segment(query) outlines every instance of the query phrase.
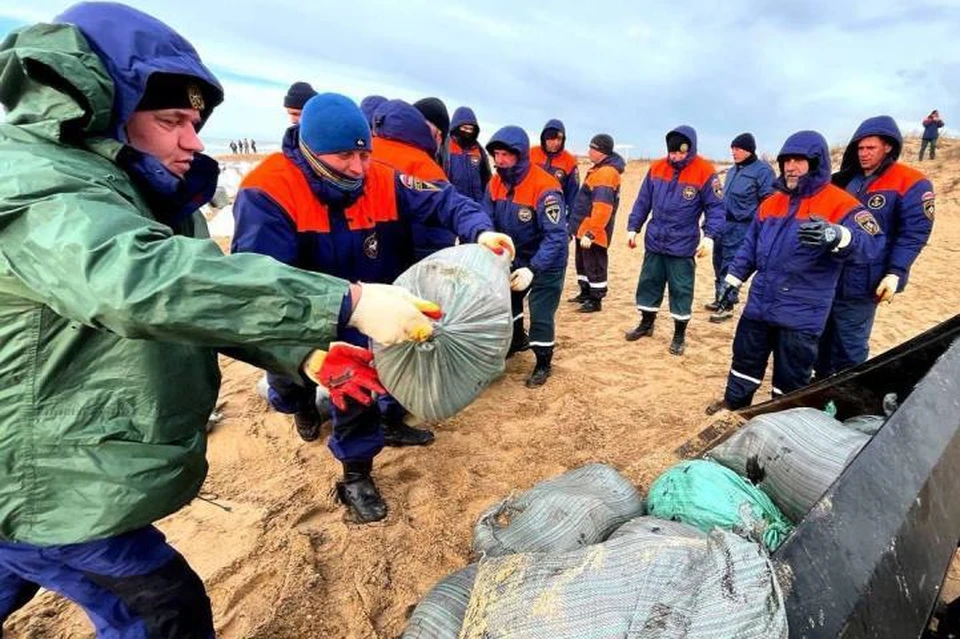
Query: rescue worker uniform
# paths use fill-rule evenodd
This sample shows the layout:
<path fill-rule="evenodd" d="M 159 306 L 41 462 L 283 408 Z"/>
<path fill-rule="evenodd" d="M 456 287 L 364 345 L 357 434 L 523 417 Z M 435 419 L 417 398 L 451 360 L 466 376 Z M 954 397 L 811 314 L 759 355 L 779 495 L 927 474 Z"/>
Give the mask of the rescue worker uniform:
<path fill-rule="evenodd" d="M 491 177 L 491 170 L 486 152 L 477 140 L 480 130 L 477 118 L 469 107 L 462 106 L 456 109 L 452 117 L 449 150 L 449 180 L 460 193 L 478 202 L 482 202 L 485 191 Z M 473 125 L 474 131 L 469 134 L 459 129 L 463 125 Z"/>
<path fill-rule="evenodd" d="M 778 157 L 782 176 L 775 182 L 776 192 L 762 202 L 726 277 L 729 292 L 754 275 L 746 305 L 737 327 L 733 345 L 733 357 L 723 402 L 724 408 L 737 409 L 749 405 L 764 376 L 769 356 L 773 354 L 773 397 L 788 393 L 809 383 L 817 352 L 817 344 L 826 322 L 843 264 L 855 261 L 872 259 L 883 248 L 884 236 L 879 223 L 855 198 L 830 182 L 830 159 L 828 145 L 821 134 L 811 131 L 802 131 L 789 136 Z M 789 157 L 803 157 L 809 160 L 809 172 L 801 177 L 795 189 L 787 188 L 783 173 L 784 160 Z M 827 243 L 811 244 L 803 238 L 818 226 L 829 229 L 833 239 Z"/>
<path fill-rule="evenodd" d="M 409 230 L 413 221 L 442 224 L 468 241 L 476 241 L 479 235 L 493 227 L 489 218 L 477 204 L 457 194 L 454 188 L 402 174 L 380 162 L 372 161 L 364 177 L 355 181 L 332 170 L 316 157 L 346 149 L 367 150 L 371 145 L 369 129 L 360 110 L 345 97 L 323 93 L 306 104 L 300 125 L 287 129 L 282 150 L 267 157 L 244 178 L 234 206 L 235 228 L 232 251 L 267 254 L 286 264 L 355 281 L 374 283 L 390 283 L 414 262 Z M 371 478 L 372 460 L 384 446 L 384 430 L 401 444 L 427 443 L 419 432 L 402 424 L 403 412 L 395 402 L 380 401 L 372 407 L 351 404 L 345 412 L 332 407 L 333 431 L 327 445 L 344 466 L 344 480 L 338 483 L 338 495 L 363 522 L 383 518 L 387 511 Z M 278 410 L 295 410 L 313 398 L 313 392 L 272 385 L 270 398 Z M 369 339 L 354 329 L 342 331 L 339 340 L 366 347 Z"/>
<path fill-rule="evenodd" d="M 770 165 L 756 157 L 756 144 L 751 133 L 738 135 L 731 143 L 731 148 L 738 148 L 750 153 L 749 157 L 727 169 L 723 200 L 725 215 L 725 223 L 721 238 L 713 248 L 713 264 L 715 275 L 715 297 L 713 302 L 706 305 L 707 310 L 714 311 L 710 321 L 718 322 L 732 317 L 732 309 L 740 300 L 736 294 L 731 295 L 728 308 L 719 309 L 717 305 L 725 277 L 762 200 L 773 193 L 774 173 Z"/>
<path fill-rule="evenodd" d="M 603 158 L 590 168 L 575 199 L 568 226 L 575 239 L 575 265 L 580 293 L 569 301 L 581 303 L 578 312 L 599 312 L 608 289 L 608 250 L 611 241 L 620 199 L 621 175 L 625 169 L 625 163 L 622 157 L 613 151 L 613 140 L 609 135 L 599 134 L 591 140 L 591 147 L 604 154 Z"/>
<path fill-rule="evenodd" d="M 696 264 L 694 257 L 705 243 L 701 241 L 700 218 L 704 217 L 703 234 L 711 245 L 719 238 L 723 230 L 724 219 L 722 186 L 712 164 L 697 154 L 697 137 L 693 128 L 683 124 L 667 134 L 668 149 L 675 145 L 674 152 L 686 149 L 687 156 L 676 164 L 667 157 L 653 163 L 643 181 L 628 221 L 628 233 L 638 234 L 649 218 L 644 240 L 645 252 L 636 293 L 636 303 L 642 317 L 639 325 L 624 336 L 629 342 L 652 334 L 655 320 L 663 299 L 665 286 L 669 286 L 669 308 L 674 321 L 674 336 L 669 350 L 672 354 L 681 355 L 685 348 L 685 331 L 691 317 Z"/>
<path fill-rule="evenodd" d="M 544 125 L 540 138 L 541 145 L 530 149 L 530 162 L 555 177 L 560 184 L 568 214 L 572 209 L 579 186 L 578 164 L 575 156 L 569 152 L 565 150 L 566 135 L 564 123 L 558 119 L 551 119 Z M 561 144 L 558 150 L 552 153 L 546 150 L 546 141 L 557 136 L 558 133 L 561 137 Z"/>
<path fill-rule="evenodd" d="M 492 157 L 495 149 L 503 149 L 517 156 L 518 162 L 509 169 L 497 168 L 485 194 L 484 205 L 497 230 L 511 236 L 517 251 L 512 267 L 514 276 L 524 273 L 532 276 L 526 287 L 512 292 L 512 306 L 514 318 L 514 331 L 510 354 L 531 348 L 536 356 L 536 365 L 526 384 L 530 387 L 542 385 L 550 374 L 555 343 L 555 314 L 559 304 L 568 254 L 565 207 L 559 184 L 554 177 L 531 163 L 529 155 L 529 138 L 520 127 L 508 126 L 496 132 L 485 147 Z M 523 301 L 529 296 L 530 331 L 528 339 L 524 329 Z"/>
<path fill-rule="evenodd" d="M 889 299 L 906 288 L 911 267 L 927 242 L 932 231 L 935 205 L 933 185 L 921 172 L 897 161 L 902 148 L 902 136 L 896 123 L 890 116 L 878 116 L 865 120 L 858 128 L 845 151 L 840 170 L 833 177 L 833 182 L 858 199 L 876 219 L 884 233 L 884 250 L 872 259 L 852 259 L 844 263 L 840 276 L 836 296 L 820 342 L 815 370 L 818 378 L 824 378 L 865 361 L 869 355 L 869 343 L 882 285 L 886 281 L 890 286 Z M 869 136 L 878 136 L 892 145 L 892 150 L 873 174 L 866 176 L 860 167 L 857 148 L 860 141 Z"/>

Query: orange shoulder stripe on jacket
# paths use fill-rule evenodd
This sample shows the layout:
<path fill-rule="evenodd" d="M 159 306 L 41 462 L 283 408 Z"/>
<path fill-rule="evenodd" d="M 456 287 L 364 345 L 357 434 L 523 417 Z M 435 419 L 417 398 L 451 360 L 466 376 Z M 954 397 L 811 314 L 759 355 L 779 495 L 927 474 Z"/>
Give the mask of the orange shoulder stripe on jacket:
<path fill-rule="evenodd" d="M 260 190 L 273 200 L 290 218 L 298 231 L 307 231 L 330 232 L 330 226 L 326 208 L 318 201 L 305 177 L 297 166 L 282 153 L 274 153 L 266 158 L 246 176 L 241 183 L 240 188 L 254 188 Z"/>
<path fill-rule="evenodd" d="M 402 173 L 428 181 L 447 181 L 447 176 L 439 165 L 424 151 L 401 142 L 384 138 L 374 137 L 372 155 L 374 160 L 381 162 Z"/>
<path fill-rule="evenodd" d="M 603 166 L 596 170 L 589 172 L 585 180 L 585 184 L 592 188 L 601 186 L 605 186 L 616 189 L 620 186 L 621 180 L 620 173 L 614 168 L 610 166 Z"/>
<path fill-rule="evenodd" d="M 927 178 L 923 173 L 907 165 L 896 162 L 885 171 L 873 182 L 869 185 L 867 192 L 883 190 L 892 190 L 902 195 L 904 194 L 918 182 Z"/>

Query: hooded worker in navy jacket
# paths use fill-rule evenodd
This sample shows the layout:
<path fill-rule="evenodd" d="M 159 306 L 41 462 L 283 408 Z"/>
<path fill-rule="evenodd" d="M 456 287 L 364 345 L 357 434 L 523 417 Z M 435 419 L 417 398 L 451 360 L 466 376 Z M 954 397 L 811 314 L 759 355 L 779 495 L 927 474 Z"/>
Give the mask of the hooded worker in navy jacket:
<path fill-rule="evenodd" d="M 712 164 L 698 155 L 696 131 L 685 124 L 670 131 L 666 137 L 668 156 L 653 163 L 643 181 L 628 221 L 628 246 L 635 249 L 637 235 L 649 218 L 645 239 L 645 254 L 637 288 L 636 301 L 641 317 L 640 325 L 625 334 L 625 340 L 632 341 L 652 335 L 656 316 L 663 299 L 664 289 L 668 284 L 670 309 L 674 322 L 674 333 L 669 352 L 681 356 L 685 349 L 685 333 L 692 311 L 693 291 L 696 267 L 694 257 L 704 257 L 710 253 L 724 226 L 723 189 Z M 701 215 L 704 219 L 702 237 L 700 225 Z"/>
<path fill-rule="evenodd" d="M 530 154 L 530 161 L 555 177 L 561 186 L 568 213 L 573 207 L 575 198 L 579 188 L 579 181 L 578 164 L 575 156 L 565 149 L 566 133 L 564 123 L 558 119 L 551 119 L 544 125 L 540 138 L 540 145 L 531 149 Z"/>
<path fill-rule="evenodd" d="M 485 148 L 493 158 L 496 170 L 485 195 L 484 204 L 497 230 L 510 236 L 517 247 L 510 281 L 514 319 L 514 332 L 509 354 L 529 349 L 534 350 L 536 365 L 525 383 L 529 388 L 543 385 L 551 373 L 554 344 L 554 316 L 559 304 L 567 258 L 567 222 L 562 192 L 555 178 L 530 162 L 529 139 L 524 130 L 516 126 L 506 126 L 496 132 Z M 530 333 L 528 338 L 524 330 L 523 300 L 529 295 Z"/>
<path fill-rule="evenodd" d="M 431 183 L 398 172 L 370 158 L 371 134 L 360 108 L 343 95 L 328 93 L 313 97 L 304 107 L 300 125 L 287 129 L 282 151 L 271 155 L 245 177 L 233 208 L 236 222 L 232 251 L 262 253 L 299 268 L 334 275 L 350 281 L 390 283 L 414 262 L 410 242 L 410 226 L 412 221 L 442 223 L 466 241 L 475 241 L 496 251 L 513 250 L 510 238 L 493 231 L 491 220 L 477 204 L 459 194 L 450 186 Z M 333 409 L 333 432 L 327 445 L 343 465 L 343 478 L 337 485 L 337 495 L 360 522 L 376 521 L 386 516 L 386 507 L 371 476 L 373 458 L 384 445 L 422 445 L 434 440 L 431 432 L 404 425 L 402 407 L 385 398 L 372 407 L 353 405 L 346 410 Z M 305 413 L 313 411 L 313 391 L 276 376 L 270 376 L 271 402 L 281 412 Z M 346 331 L 339 337 L 344 341 L 366 347 L 369 338 L 356 331 Z"/>
<path fill-rule="evenodd" d="M 773 354 L 773 397 L 788 393 L 809 383 L 817 353 L 817 344 L 826 322 L 844 263 L 873 260 L 882 250 L 884 235 L 878 220 L 852 196 L 830 182 L 830 157 L 826 140 L 816 131 L 799 131 L 786 140 L 778 156 L 780 175 L 775 184 L 776 192 L 763 201 L 727 274 L 720 302 L 722 307 L 747 278 L 754 277 L 745 309 L 738 323 L 733 345 L 733 357 L 724 398 L 707 408 L 708 415 L 722 408 L 736 409 L 749 405 L 763 378 L 769 357 Z"/>
<path fill-rule="evenodd" d="M 906 287 L 911 267 L 927 242 L 932 231 L 935 205 L 933 185 L 921 172 L 897 161 L 902 148 L 902 136 L 896 123 L 889 115 L 868 118 L 858 127 L 845 151 L 840 169 L 833 177 L 833 183 L 857 198 L 875 218 L 884 232 L 884 249 L 871 259 L 864 258 L 851 260 L 844 264 L 839 280 L 836 296 L 820 342 L 816 370 L 817 378 L 823 378 L 866 361 L 869 354 L 869 340 L 878 304 L 893 301 L 895 295 Z"/>
<path fill-rule="evenodd" d="M 443 185 L 448 182 L 447 176 L 436 160 L 437 143 L 424 115 L 413 106 L 401 100 L 389 100 L 381 103 L 373 113 L 373 158 L 408 176 Z M 417 261 L 439 250 L 456 245 L 457 236 L 438 222 L 428 222 L 412 221 L 411 233 L 414 256 Z"/>
<path fill-rule="evenodd" d="M 460 193 L 478 202 L 482 201 L 487 185 L 491 177 L 491 171 L 486 153 L 478 141 L 480 129 L 476 116 L 469 107 L 461 106 L 455 110 L 451 121 L 451 125 L 448 163 L 449 167 L 448 176 L 451 182 Z"/>
<path fill-rule="evenodd" d="M 761 201 L 772 193 L 775 174 L 767 162 L 759 160 L 756 154 L 756 141 L 751 133 L 742 133 L 732 140 L 730 149 L 735 164 L 727 170 L 724 192 L 725 223 L 721 240 L 713 248 L 713 263 L 716 281 L 716 296 L 712 302 L 705 305 L 706 309 L 712 311 L 711 322 L 722 322 L 732 317 L 733 307 L 739 301 L 737 297 L 730 298 L 728 307 L 720 309 L 717 304 L 725 276 Z"/>

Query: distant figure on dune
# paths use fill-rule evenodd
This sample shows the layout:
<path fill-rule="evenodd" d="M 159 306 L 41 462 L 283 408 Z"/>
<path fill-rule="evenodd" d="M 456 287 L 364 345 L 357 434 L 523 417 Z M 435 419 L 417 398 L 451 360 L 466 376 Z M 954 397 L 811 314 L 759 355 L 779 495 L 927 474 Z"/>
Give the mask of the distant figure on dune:
<path fill-rule="evenodd" d="M 288 89 L 283 101 L 283 105 L 289 118 L 290 123 L 294 125 L 299 123 L 303 107 L 308 100 L 318 94 L 308 82 L 294 82 Z"/>
<path fill-rule="evenodd" d="M 921 146 L 919 154 L 919 161 L 923 160 L 925 150 L 929 145 L 929 160 L 935 159 L 935 155 L 936 147 L 939 135 L 939 129 L 943 127 L 944 123 L 936 109 L 934 109 L 922 122 L 924 130 L 922 135 Z"/>
<path fill-rule="evenodd" d="M 258 254 L 225 255 L 208 237 L 204 216 L 198 210 L 215 192 L 219 165 L 203 152 L 198 133 L 222 100 L 224 91 L 188 41 L 151 16 L 117 3 L 82 2 L 43 24 L 16 29 L 0 44 L 0 96 L 16 113 L 0 126 L 0 252 L 5 258 L 0 266 L 0 360 L 4 390 L 0 426 L 0 626 L 44 587 L 82 606 L 98 637 L 208 639 L 215 635 L 211 604 L 200 577 L 154 524 L 197 498 L 207 475 L 207 424 L 220 390 L 219 354 L 326 385 L 369 401 L 379 388 L 369 351 L 334 342 L 339 330 L 359 330 L 386 344 L 429 334 L 433 326 L 420 310 L 427 303 L 394 286 L 356 285 L 335 277 L 295 269 Z M 44 64 L 32 64 L 41 51 Z M 41 614 L 30 622 L 45 624 Z"/>
<path fill-rule="evenodd" d="M 879 302 L 893 302 L 895 295 L 906 287 L 910 270 L 932 233 L 935 208 L 933 185 L 921 172 L 898 162 L 902 147 L 902 134 L 891 116 L 876 116 L 866 120 L 858 127 L 844 153 L 840 169 L 833 177 L 833 183 L 854 196 L 873 214 L 884 233 L 884 249 L 873 260 L 845 264 L 841 273 L 835 300 L 819 345 L 819 353 L 815 368 L 817 378 L 824 378 L 865 361 L 869 354 L 869 339 Z"/>
<path fill-rule="evenodd" d="M 621 174 L 625 171 L 625 163 L 622 157 L 614 151 L 614 140 L 609 134 L 597 134 L 590 141 L 588 154 L 593 166 L 589 169 L 582 185 L 579 189 L 567 224 L 568 232 L 575 237 L 575 264 L 580 293 L 567 301 L 581 304 L 576 312 L 587 313 L 602 311 L 602 300 L 608 291 L 608 253 L 620 199 Z"/>
<path fill-rule="evenodd" d="M 250 139 L 251 152 L 256 155 L 257 151 L 256 144 L 255 140 Z"/>
<path fill-rule="evenodd" d="M 579 178 L 577 160 L 571 153 L 565 150 L 566 133 L 564 123 L 558 119 L 551 119 L 544 125 L 540 137 L 540 145 L 532 148 L 530 152 L 530 161 L 555 177 L 561 185 L 568 214 L 572 209 L 579 185 Z"/>
<path fill-rule="evenodd" d="M 249 154 L 249 143 L 248 139 L 244 138 L 242 142 L 242 151 L 244 155 Z"/>
<path fill-rule="evenodd" d="M 830 155 L 826 140 L 816 131 L 800 131 L 787 138 L 777 158 L 781 174 L 775 183 L 775 193 L 764 200 L 728 272 L 720 300 L 721 306 L 749 277 L 754 276 L 746 304 L 735 331 L 732 361 L 723 398 L 706 407 L 709 415 L 723 408 L 734 410 L 750 405 L 763 379 L 771 353 L 773 357 L 772 397 L 777 397 L 809 384 L 817 353 L 817 346 L 833 301 L 842 265 L 874 260 L 882 250 L 884 238 L 879 222 L 853 196 L 831 183 Z"/>
<path fill-rule="evenodd" d="M 449 150 L 449 166 L 448 175 L 451 182 L 460 193 L 478 202 L 482 201 L 483 196 L 492 174 L 487 154 L 478 141 L 480 129 L 476 115 L 470 107 L 462 106 L 456 109 L 452 117 Z"/>
<path fill-rule="evenodd" d="M 731 296 L 726 307 L 720 308 L 718 304 L 724 278 L 735 255 L 741 245 L 761 201 L 773 192 L 774 172 L 767 163 L 759 160 L 756 155 L 756 143 L 752 133 L 742 133 L 731 141 L 731 152 L 735 165 L 728 170 L 724 190 L 725 226 L 720 240 L 713 248 L 713 264 L 715 275 L 715 299 L 704 307 L 713 312 L 709 321 L 716 323 L 725 321 L 733 316 L 733 307 L 740 301 L 735 293 Z"/>
<path fill-rule="evenodd" d="M 231 253 L 261 253 L 298 268 L 364 282 L 391 282 L 412 264 L 409 242 L 410 222 L 440 223 L 467 242 L 476 242 L 496 252 L 514 252 L 510 238 L 494 231 L 490 219 L 477 204 L 457 193 L 449 184 L 431 183 L 399 172 L 370 158 L 371 136 L 366 118 L 349 97 L 326 92 L 310 99 L 303 108 L 300 125 L 287 128 L 281 151 L 269 155 L 245 177 L 234 204 L 235 230 Z M 372 477 L 373 459 L 384 446 L 426 445 L 434 440 L 433 432 L 404 424 L 405 410 L 384 392 L 373 406 L 354 402 L 332 409 L 333 430 L 327 445 L 343 466 L 343 477 L 336 485 L 337 496 L 358 522 L 372 522 L 385 518 L 388 509 Z M 269 374 L 269 401 L 277 411 L 293 414 L 298 433 L 307 442 L 320 437 L 320 417 L 314 402 L 315 390 L 298 375 Z M 337 338 L 365 348 L 377 336 L 346 327 Z"/>
<path fill-rule="evenodd" d="M 237 145 L 235 141 L 231 140 L 229 144 L 230 149 L 232 154 L 237 154 Z"/>
<path fill-rule="evenodd" d="M 625 334 L 626 341 L 634 341 L 653 334 L 655 320 L 664 296 L 665 287 L 669 286 L 669 308 L 674 321 L 674 333 L 669 349 L 670 353 L 678 356 L 684 354 L 686 329 L 691 318 L 696 265 L 695 259 L 709 255 L 724 226 L 723 189 L 712 164 L 697 154 L 697 138 L 695 130 L 683 124 L 666 134 L 667 157 L 656 161 L 651 165 L 642 183 L 628 222 L 627 244 L 632 249 L 637 246 L 637 236 L 649 218 L 645 238 L 645 252 L 637 287 L 636 302 L 641 318 L 639 325 Z M 705 218 L 701 239 L 701 215 Z"/>
<path fill-rule="evenodd" d="M 498 230 L 511 236 L 517 249 L 510 280 L 514 321 L 512 341 L 507 356 L 532 348 L 536 360 L 535 367 L 525 383 L 530 388 L 543 385 L 551 374 L 555 340 L 555 316 L 561 295 L 568 254 L 565 207 L 559 181 L 531 161 L 529 137 L 519 126 L 506 126 L 497 131 L 486 145 L 486 149 L 493 159 L 497 171 L 489 183 L 483 203 Z M 524 300 L 529 294 L 530 332 L 528 337 L 524 329 Z"/>

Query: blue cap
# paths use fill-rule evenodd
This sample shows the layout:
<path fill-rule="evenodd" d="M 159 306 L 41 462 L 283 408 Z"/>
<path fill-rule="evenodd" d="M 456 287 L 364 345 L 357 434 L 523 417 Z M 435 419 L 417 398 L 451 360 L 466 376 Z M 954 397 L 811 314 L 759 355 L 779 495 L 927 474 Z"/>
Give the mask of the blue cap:
<path fill-rule="evenodd" d="M 307 101 L 302 110 L 300 125 L 300 140 L 314 155 L 321 155 L 349 151 L 371 149 L 371 133 L 366 119 L 357 105 L 347 97 L 336 93 L 323 93 L 315 96 Z"/>

